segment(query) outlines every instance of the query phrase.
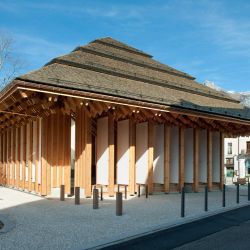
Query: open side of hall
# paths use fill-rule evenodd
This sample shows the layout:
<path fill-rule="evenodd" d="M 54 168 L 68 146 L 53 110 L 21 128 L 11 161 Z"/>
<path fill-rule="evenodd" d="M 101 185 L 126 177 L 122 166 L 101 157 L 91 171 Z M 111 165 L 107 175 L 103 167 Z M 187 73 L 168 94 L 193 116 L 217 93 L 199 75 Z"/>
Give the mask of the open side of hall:
<path fill-rule="evenodd" d="M 185 186 L 196 193 L 205 183 L 209 190 L 221 188 L 224 182 L 224 137 L 250 134 L 250 111 L 235 100 L 225 94 L 208 88 L 196 82 L 194 77 L 157 62 L 150 55 L 110 38 L 96 40 L 85 46 L 78 47 L 70 54 L 54 59 L 42 68 L 14 79 L 0 94 L 0 184 L 44 195 L 59 195 L 59 187 L 64 184 L 67 195 L 72 195 L 75 187 L 80 187 L 82 197 L 91 197 L 93 185 L 102 185 L 109 196 L 114 196 L 118 185 L 126 185 L 131 196 L 137 192 L 137 184 L 148 185 L 149 193 L 178 191 Z"/>

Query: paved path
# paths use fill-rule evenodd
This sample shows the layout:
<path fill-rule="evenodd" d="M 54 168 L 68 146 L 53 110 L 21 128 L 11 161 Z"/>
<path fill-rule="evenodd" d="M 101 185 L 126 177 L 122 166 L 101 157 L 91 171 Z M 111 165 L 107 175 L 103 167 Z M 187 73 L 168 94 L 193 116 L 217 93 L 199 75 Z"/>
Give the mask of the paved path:
<path fill-rule="evenodd" d="M 92 209 L 92 199 L 81 200 L 81 205 L 76 206 L 73 199 L 68 199 L 64 202 L 61 202 L 57 199 L 47 199 L 6 188 L 0 187 L 0 216 L 7 217 L 15 224 L 15 228 L 6 233 L 0 233 L 0 249 L 19 249 L 70 249 L 77 250 L 90 248 L 104 245 L 108 243 L 121 240 L 140 235 L 157 230 L 192 221 L 192 220 L 226 210 L 221 207 L 221 192 L 217 191 L 209 193 L 209 212 L 204 212 L 204 193 L 191 193 L 186 195 L 186 218 L 180 218 L 180 194 L 158 195 L 153 195 L 146 199 L 145 196 L 124 201 L 124 215 L 119 217 L 115 216 L 115 203 L 114 199 L 104 199 L 100 204 L 100 209 L 96 210 Z M 240 207 L 236 203 L 235 190 L 235 186 L 227 190 L 227 209 L 231 208 Z M 249 204 L 247 200 L 247 189 L 241 187 L 240 205 Z"/>
<path fill-rule="evenodd" d="M 103 249 L 112 250 L 117 249 L 121 250 L 130 249 L 140 250 L 141 249 L 145 250 L 149 249 L 174 249 L 174 248 L 182 250 L 195 249 L 244 249 L 239 247 L 240 246 L 245 247 L 245 249 L 249 249 L 249 245 L 246 245 L 246 242 L 243 242 L 243 236 L 250 244 L 249 231 L 244 232 L 244 230 L 250 229 L 250 222 L 244 223 L 250 219 L 250 205 L 236 210 L 230 211 L 194 222 L 161 231 L 122 243 L 114 245 L 105 248 Z M 232 238 L 234 235 L 238 240 L 238 242 L 233 242 Z M 240 232 L 243 232 L 241 242 L 239 242 L 240 236 Z M 224 229 L 228 229 L 228 230 L 215 234 L 214 233 L 224 230 Z M 191 243 L 179 248 L 176 248 L 190 242 Z M 209 237 L 203 238 L 208 235 L 212 235 Z M 241 225 L 241 230 L 237 229 Z M 233 244 L 235 248 L 232 248 Z"/>

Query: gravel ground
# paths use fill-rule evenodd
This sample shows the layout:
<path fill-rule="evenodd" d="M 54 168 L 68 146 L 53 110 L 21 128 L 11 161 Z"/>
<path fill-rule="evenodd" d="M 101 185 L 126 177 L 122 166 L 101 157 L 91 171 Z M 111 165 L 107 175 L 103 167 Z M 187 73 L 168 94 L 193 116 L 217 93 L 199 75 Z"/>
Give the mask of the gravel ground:
<path fill-rule="evenodd" d="M 16 225 L 14 229 L 6 233 L 0 235 L 0 249 L 72 249 L 86 249 L 110 242 L 145 233 L 150 231 L 183 223 L 205 216 L 226 210 L 221 207 L 222 195 L 220 191 L 209 192 L 209 212 L 204 212 L 204 193 L 190 193 L 186 194 L 186 218 L 180 218 L 180 194 L 162 194 L 149 196 L 149 199 L 145 199 L 145 195 L 139 198 L 134 198 L 124 201 L 124 215 L 119 217 L 115 215 L 115 200 L 106 198 L 100 204 L 100 209 L 96 210 L 92 210 L 92 199 L 81 200 L 81 205 L 74 205 L 74 199 L 67 199 L 63 203 L 56 199 L 46 199 L 33 195 L 6 188 L 0 187 L 0 215 L 11 217 Z M 237 207 L 235 187 L 229 187 L 226 194 L 227 198 L 226 209 Z M 247 200 L 247 188 L 241 186 L 240 205 L 249 204 Z"/>

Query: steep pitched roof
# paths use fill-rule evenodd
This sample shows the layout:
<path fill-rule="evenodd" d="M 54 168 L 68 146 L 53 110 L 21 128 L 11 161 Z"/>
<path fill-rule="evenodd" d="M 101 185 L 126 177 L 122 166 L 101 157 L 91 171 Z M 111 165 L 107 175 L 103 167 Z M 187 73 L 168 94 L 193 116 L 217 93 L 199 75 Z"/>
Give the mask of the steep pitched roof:
<path fill-rule="evenodd" d="M 228 95 L 214 90 L 196 82 L 194 77 L 154 60 L 151 55 L 108 37 L 92 41 L 88 45 L 78 47 L 72 52 L 68 54 L 54 59 L 40 69 L 21 76 L 18 79 L 67 88 L 99 93 L 137 100 L 167 105 L 228 116 L 246 119 L 250 120 L 250 111 L 242 106 L 237 100 L 233 99 Z"/>

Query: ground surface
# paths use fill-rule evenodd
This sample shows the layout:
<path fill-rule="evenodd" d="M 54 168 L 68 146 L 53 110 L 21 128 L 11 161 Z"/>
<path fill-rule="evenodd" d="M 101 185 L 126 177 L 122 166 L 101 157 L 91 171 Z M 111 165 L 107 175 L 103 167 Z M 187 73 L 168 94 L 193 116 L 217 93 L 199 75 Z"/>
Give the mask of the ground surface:
<path fill-rule="evenodd" d="M 81 200 L 81 205 L 74 205 L 74 199 L 68 199 L 64 202 L 61 202 L 57 199 L 45 199 L 29 194 L 23 193 L 10 189 L 0 187 L 0 215 L 9 217 L 15 224 L 15 228 L 8 232 L 0 235 L 0 249 L 84 249 L 89 248 L 130 237 L 166 227 L 187 222 L 193 219 L 211 214 L 221 211 L 226 211 L 221 206 L 222 195 L 220 191 L 209 192 L 209 212 L 204 212 L 204 193 L 194 193 L 186 194 L 186 218 L 180 218 L 180 194 L 158 195 L 151 196 L 147 200 L 144 196 L 124 201 L 124 215 L 120 217 L 115 216 L 115 201 L 111 199 L 106 199 L 100 203 L 100 209 L 96 210 L 92 210 L 92 200 Z M 226 209 L 240 206 L 236 202 L 235 187 L 231 187 L 226 193 L 227 199 Z M 241 187 L 240 205 L 247 204 L 247 191 L 245 187 Z"/>

